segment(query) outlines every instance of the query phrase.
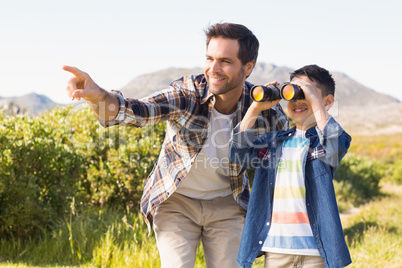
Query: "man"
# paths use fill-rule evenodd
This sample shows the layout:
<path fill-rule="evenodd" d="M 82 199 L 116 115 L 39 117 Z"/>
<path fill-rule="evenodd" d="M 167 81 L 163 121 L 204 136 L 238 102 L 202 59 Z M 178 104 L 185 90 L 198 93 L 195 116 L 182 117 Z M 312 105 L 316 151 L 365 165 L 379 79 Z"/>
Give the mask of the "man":
<path fill-rule="evenodd" d="M 218 23 L 206 29 L 207 43 L 206 63 L 203 74 L 183 77 L 171 83 L 170 88 L 145 99 L 124 99 L 121 93 L 116 91 L 109 92 L 96 85 L 89 75 L 73 67 L 63 66 L 64 70 L 71 72 L 75 76 L 68 81 L 67 94 L 73 99 L 85 99 L 97 115 L 102 125 L 109 126 L 118 124 L 141 127 L 167 121 L 166 135 L 164 144 L 154 169 L 145 182 L 143 196 L 141 202 L 141 209 L 149 228 L 153 225 L 160 254 L 162 267 L 194 267 L 197 246 L 202 238 L 207 267 L 237 267 L 237 256 L 249 195 L 249 182 L 244 170 L 240 170 L 239 166 L 229 163 L 228 156 L 229 143 L 232 127 L 240 122 L 251 102 L 249 95 L 252 85 L 245 80 L 251 73 L 257 60 L 259 44 L 257 39 L 251 31 L 242 25 L 227 23 Z M 255 126 L 255 134 L 259 135 L 271 130 L 287 129 L 288 121 L 281 107 L 278 105 L 260 115 Z"/>

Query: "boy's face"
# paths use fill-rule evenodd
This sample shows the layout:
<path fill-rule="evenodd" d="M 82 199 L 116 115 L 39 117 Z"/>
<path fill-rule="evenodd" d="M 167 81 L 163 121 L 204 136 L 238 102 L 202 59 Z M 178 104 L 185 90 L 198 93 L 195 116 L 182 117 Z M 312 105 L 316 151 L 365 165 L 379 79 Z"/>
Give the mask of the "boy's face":
<path fill-rule="evenodd" d="M 316 125 L 317 124 L 316 120 L 314 116 L 314 112 L 309 101 L 305 99 L 301 99 L 303 100 L 288 101 L 287 106 L 288 112 L 290 117 L 294 120 L 296 124 L 296 128 L 306 130 Z M 312 81 L 306 76 L 299 76 L 294 78 L 291 82 L 294 82 L 298 80 L 304 84 L 305 81 L 314 88 L 317 98 L 321 101 L 324 106 L 328 103 L 328 96 L 324 97 L 322 95 L 322 91 L 316 83 Z"/>

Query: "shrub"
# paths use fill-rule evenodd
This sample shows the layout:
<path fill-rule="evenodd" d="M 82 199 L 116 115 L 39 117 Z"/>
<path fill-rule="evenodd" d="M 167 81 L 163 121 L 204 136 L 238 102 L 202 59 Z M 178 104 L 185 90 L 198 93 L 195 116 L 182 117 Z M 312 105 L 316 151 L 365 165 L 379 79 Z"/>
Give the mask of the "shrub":
<path fill-rule="evenodd" d="M 84 155 L 86 162 L 86 177 L 82 184 L 84 188 L 91 205 L 100 206 L 105 206 L 119 208 L 130 208 L 137 207 L 142 194 L 144 180 L 153 168 L 159 154 L 164 137 L 165 127 L 164 122 L 155 126 L 143 128 L 126 127 L 113 126 L 115 127 L 104 128 L 100 126 L 97 119 L 89 109 L 83 109 L 73 112 L 70 120 L 73 131 L 71 138 L 76 152 Z M 90 123 L 86 124 L 81 123 L 83 118 Z"/>
<path fill-rule="evenodd" d="M 0 113 L 0 232 L 2 236 L 25 238 L 38 234 L 42 228 L 51 228 L 55 220 L 66 218 L 70 211 L 70 204 L 74 197 L 78 211 L 86 206 L 111 207 L 125 210 L 137 207 L 142 193 L 143 181 L 151 170 L 160 150 L 164 135 L 164 124 L 142 129 L 119 127 L 104 128 L 100 126 L 97 119 L 86 105 L 75 107 L 60 107 L 34 119 L 26 116 L 10 117 Z"/>
<path fill-rule="evenodd" d="M 400 159 L 398 159 L 394 161 L 394 162 L 391 166 L 389 173 L 390 178 L 390 181 L 395 182 L 399 184 L 402 184 L 402 160 Z"/>
<path fill-rule="evenodd" d="M 378 162 L 362 157 L 351 154 L 347 154 L 336 171 L 334 178 L 335 182 L 335 188 L 338 200 L 341 203 L 357 206 L 380 194 L 380 188 L 379 184 L 384 174 L 384 169 Z"/>
<path fill-rule="evenodd" d="M 24 237 L 36 232 L 41 228 L 49 226 L 52 220 L 63 214 L 71 197 L 77 190 L 75 183 L 72 178 L 79 179 L 83 177 L 83 158 L 73 152 L 68 144 L 68 139 L 64 139 L 53 120 L 33 119 L 25 116 L 12 118 L 2 115 L 1 119 L 2 125 L 0 132 L 0 229 L 2 234 Z"/>

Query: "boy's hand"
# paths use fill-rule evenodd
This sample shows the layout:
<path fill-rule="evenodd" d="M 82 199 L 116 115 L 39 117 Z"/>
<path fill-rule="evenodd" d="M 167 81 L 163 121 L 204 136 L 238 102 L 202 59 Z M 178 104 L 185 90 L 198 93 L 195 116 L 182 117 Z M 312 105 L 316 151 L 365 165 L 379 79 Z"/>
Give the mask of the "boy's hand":
<path fill-rule="evenodd" d="M 277 99 L 279 100 L 269 101 L 257 102 L 255 101 L 254 100 L 250 107 L 250 108 L 255 109 L 258 113 L 257 115 L 261 112 L 265 110 L 267 110 L 271 108 L 279 103 L 281 99 Z M 263 85 L 267 87 L 270 85 L 278 85 L 280 84 L 276 81 L 274 81 Z"/>
<path fill-rule="evenodd" d="M 272 101 L 257 102 L 255 100 L 250 106 L 247 111 L 243 119 L 240 124 L 240 131 L 244 131 L 253 127 L 258 116 L 262 111 L 267 110 L 271 108 L 280 102 L 280 99 Z M 274 81 L 264 85 L 267 86 L 275 84 L 275 85 L 279 84 L 278 82 Z"/>
<path fill-rule="evenodd" d="M 316 91 L 314 87 L 311 84 L 304 80 L 295 78 L 296 79 L 293 79 L 291 83 L 294 84 L 298 85 L 302 90 L 305 96 L 305 99 L 309 102 L 310 102 L 317 99 L 320 100 L 316 93 Z"/>
<path fill-rule="evenodd" d="M 261 112 L 269 109 L 273 107 L 279 103 L 280 101 L 280 99 L 272 101 L 257 102 L 255 100 L 251 105 L 249 109 L 254 109 L 256 111 L 257 115 Z"/>

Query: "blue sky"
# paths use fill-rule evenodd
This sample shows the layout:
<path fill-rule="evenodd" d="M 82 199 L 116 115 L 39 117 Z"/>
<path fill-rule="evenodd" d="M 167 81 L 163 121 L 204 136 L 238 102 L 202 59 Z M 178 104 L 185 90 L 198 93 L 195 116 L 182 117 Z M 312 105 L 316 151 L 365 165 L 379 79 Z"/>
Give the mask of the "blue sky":
<path fill-rule="evenodd" d="M 187 0 L 156 1 L 116 0 L 71 0 L 67 1 L 41 0 L 0 0 L 0 97 L 17 96 L 33 92 L 44 94 L 59 103 L 69 103 L 65 88 L 67 81 L 71 76 L 60 68 L 64 65 L 75 66 L 89 73 L 100 86 L 109 89 L 120 89 L 136 76 L 170 67 L 203 67 L 205 59 L 205 37 L 203 31 L 208 25 L 219 22 L 232 22 L 244 24 L 255 33 L 260 42 L 259 61 L 294 68 L 314 63 L 333 71 L 343 72 L 360 83 L 379 92 L 389 94 L 402 100 L 402 85 L 399 81 L 402 59 L 402 1 L 396 0 L 375 1 L 371 0 L 305 1 L 285 0 L 265 1 L 211 0 L 195 2 Z"/>

